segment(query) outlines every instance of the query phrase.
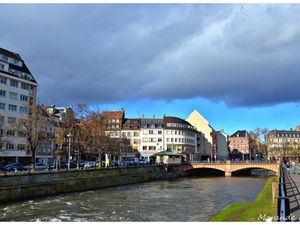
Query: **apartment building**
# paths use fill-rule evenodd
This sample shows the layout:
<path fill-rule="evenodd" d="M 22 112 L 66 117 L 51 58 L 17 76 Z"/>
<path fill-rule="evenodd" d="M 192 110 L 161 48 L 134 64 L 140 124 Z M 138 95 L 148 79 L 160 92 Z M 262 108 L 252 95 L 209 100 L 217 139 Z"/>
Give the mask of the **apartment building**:
<path fill-rule="evenodd" d="M 290 158 L 299 156 L 300 154 L 300 134 L 299 127 L 297 127 L 296 130 L 270 130 L 266 136 L 266 141 L 268 145 L 267 150 L 268 148 L 268 158 L 271 159 L 279 159 L 285 157 L 290 157 Z"/>
<path fill-rule="evenodd" d="M 164 150 L 164 145 L 165 147 L 164 140 L 164 131 L 163 126 L 164 122 L 163 119 L 149 118 L 142 118 L 141 121 L 140 138 L 140 142 L 141 142 L 139 151 L 142 156 L 148 159 L 149 159 L 149 157 L 155 154 Z"/>
<path fill-rule="evenodd" d="M 68 129 L 72 132 L 76 132 L 77 127 L 75 126 L 77 125 L 73 109 L 70 107 L 58 107 L 54 105 L 49 106 L 45 107 L 48 114 L 51 118 L 52 123 L 51 126 L 53 126 L 54 131 L 53 150 L 52 148 L 53 154 L 53 160 L 62 161 L 66 161 L 68 158 L 68 153 L 69 143 L 70 139 L 67 137 L 66 128 L 69 127 Z M 71 155 L 73 159 L 78 154 L 77 149 L 74 148 L 74 143 L 71 142 Z"/>
<path fill-rule="evenodd" d="M 194 154 L 198 149 L 199 132 L 188 122 L 182 119 L 175 117 L 165 116 L 162 118 L 144 118 L 126 118 L 124 109 L 121 111 L 109 111 L 103 113 L 105 120 L 106 134 L 113 139 L 127 139 L 131 147 L 128 151 L 127 155 L 131 153 L 137 153 L 142 157 L 150 161 L 150 157 L 160 152 L 168 150 L 179 153 L 184 153 L 192 159 Z"/>
<path fill-rule="evenodd" d="M 244 160 L 255 160 L 260 159 L 264 157 L 266 157 L 266 144 L 261 141 L 256 137 L 252 136 L 248 131 L 244 130 L 239 130 L 229 137 L 229 142 L 230 154 L 231 158 L 238 158 Z"/>
<path fill-rule="evenodd" d="M 229 137 L 229 143 L 230 153 L 232 158 L 238 158 L 244 160 L 249 160 L 250 154 L 250 143 L 251 137 L 248 131 L 244 130 L 239 130 L 237 131 Z"/>
<path fill-rule="evenodd" d="M 177 117 L 174 117 L 166 116 L 163 118 L 164 124 L 164 149 L 166 149 L 176 153 L 184 153 L 192 160 L 194 155 L 197 151 L 197 141 L 198 133 L 196 129 L 188 122 L 184 120 Z"/>
<path fill-rule="evenodd" d="M 129 140 L 132 147 L 133 151 L 139 151 L 140 147 L 140 129 L 141 123 L 140 119 L 124 119 L 124 122 L 122 126 L 122 132 L 121 130 L 122 136 L 123 138 L 127 138 Z"/>
<path fill-rule="evenodd" d="M 37 83 L 24 61 L 19 54 L 0 48 L 0 116 L 1 128 L 0 132 L 1 136 L 0 155 L 0 161 L 13 162 L 19 161 L 24 163 L 30 161 L 31 154 L 27 149 L 27 142 L 24 136 L 19 132 L 14 131 L 12 128 L 20 118 L 26 118 L 28 113 L 28 106 L 35 104 L 36 97 Z"/>

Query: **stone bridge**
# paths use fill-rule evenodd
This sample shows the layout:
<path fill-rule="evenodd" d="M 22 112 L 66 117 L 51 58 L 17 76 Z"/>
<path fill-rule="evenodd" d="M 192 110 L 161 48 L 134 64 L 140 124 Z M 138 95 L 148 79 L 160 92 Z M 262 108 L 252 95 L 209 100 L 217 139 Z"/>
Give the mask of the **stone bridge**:
<path fill-rule="evenodd" d="M 276 172 L 276 175 L 278 175 L 279 164 L 277 163 L 257 162 L 235 162 L 227 161 L 224 163 L 192 163 L 182 164 L 181 167 L 181 172 L 184 173 L 194 169 L 204 168 L 209 169 L 213 169 L 225 172 L 225 176 L 231 176 L 233 172 L 245 170 L 258 169 L 263 169 L 272 171 Z"/>

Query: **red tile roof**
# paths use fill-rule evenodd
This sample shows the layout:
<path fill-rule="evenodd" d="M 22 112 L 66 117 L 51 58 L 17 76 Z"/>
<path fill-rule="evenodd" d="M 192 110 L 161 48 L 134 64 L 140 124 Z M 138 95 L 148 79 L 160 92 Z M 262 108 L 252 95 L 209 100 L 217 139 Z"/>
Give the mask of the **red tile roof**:
<path fill-rule="evenodd" d="M 110 119 L 122 119 L 124 115 L 124 111 L 105 111 L 107 112 L 103 112 L 104 117 Z"/>

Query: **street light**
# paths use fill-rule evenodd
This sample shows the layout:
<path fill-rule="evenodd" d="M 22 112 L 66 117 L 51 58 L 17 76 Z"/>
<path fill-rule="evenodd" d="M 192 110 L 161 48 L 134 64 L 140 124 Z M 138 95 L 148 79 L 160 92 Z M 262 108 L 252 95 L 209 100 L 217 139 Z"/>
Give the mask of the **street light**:
<path fill-rule="evenodd" d="M 71 139 L 72 135 L 70 131 L 69 134 L 66 136 L 69 138 L 69 142 L 68 157 L 68 171 L 70 168 L 70 159 L 71 145 Z"/>

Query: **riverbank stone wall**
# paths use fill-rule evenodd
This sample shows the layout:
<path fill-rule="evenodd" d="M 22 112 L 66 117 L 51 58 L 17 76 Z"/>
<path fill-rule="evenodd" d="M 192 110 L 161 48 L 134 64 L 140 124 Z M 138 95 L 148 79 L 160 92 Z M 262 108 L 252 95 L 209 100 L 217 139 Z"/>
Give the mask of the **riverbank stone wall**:
<path fill-rule="evenodd" d="M 170 171 L 162 167 L 130 167 L 128 168 L 95 169 L 84 170 L 62 171 L 54 171 L 50 173 L 18 174 L 0 177 L 0 202 L 16 201 L 19 200 L 52 195 L 81 191 L 130 184 L 144 182 L 148 181 L 165 179 L 171 177 L 175 177 L 180 175 L 180 168 L 175 168 Z"/>

